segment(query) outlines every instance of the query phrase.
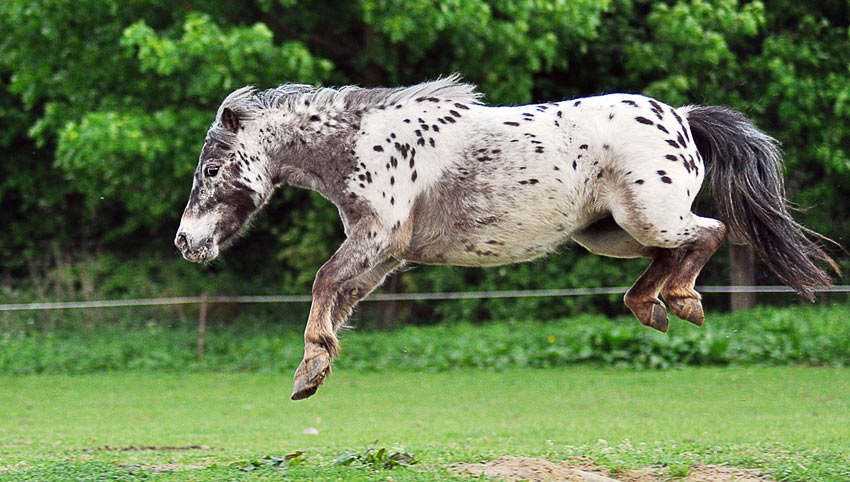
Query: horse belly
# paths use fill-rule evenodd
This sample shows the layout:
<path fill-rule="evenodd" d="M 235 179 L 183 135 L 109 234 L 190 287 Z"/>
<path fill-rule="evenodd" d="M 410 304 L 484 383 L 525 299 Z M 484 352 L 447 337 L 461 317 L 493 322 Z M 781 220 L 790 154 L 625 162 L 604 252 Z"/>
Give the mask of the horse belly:
<path fill-rule="evenodd" d="M 496 266 L 532 260 L 551 252 L 565 242 L 569 240 L 580 224 L 576 216 L 555 207 L 542 210 L 538 209 L 531 213 L 514 213 L 478 218 L 474 226 L 464 223 L 444 224 L 436 236 L 430 236 L 415 228 L 411 246 L 404 254 L 404 259 L 425 264 L 444 264 L 464 266 Z"/>

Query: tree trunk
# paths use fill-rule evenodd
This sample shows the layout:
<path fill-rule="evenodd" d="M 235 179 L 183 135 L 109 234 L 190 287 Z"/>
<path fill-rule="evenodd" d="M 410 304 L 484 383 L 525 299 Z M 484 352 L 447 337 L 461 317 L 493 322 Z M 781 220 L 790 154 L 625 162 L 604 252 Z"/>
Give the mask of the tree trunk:
<path fill-rule="evenodd" d="M 733 286 L 753 286 L 755 283 L 755 254 L 753 249 L 748 246 L 737 245 L 730 243 L 730 284 Z M 747 310 L 755 307 L 755 293 L 736 293 L 732 292 L 730 297 L 731 311 Z"/>

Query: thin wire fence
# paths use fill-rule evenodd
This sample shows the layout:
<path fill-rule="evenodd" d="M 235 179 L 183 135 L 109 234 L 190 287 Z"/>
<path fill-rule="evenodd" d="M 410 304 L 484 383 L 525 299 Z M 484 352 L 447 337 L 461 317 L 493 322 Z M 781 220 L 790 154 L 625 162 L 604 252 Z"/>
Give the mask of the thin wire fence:
<path fill-rule="evenodd" d="M 7 304 L 0 304 L 0 312 L 75 309 L 108 308 L 170 305 L 181 305 L 219 303 L 309 303 L 312 298 L 308 295 L 240 296 L 202 296 L 193 297 L 182 297 L 109 300 Z M 604 287 L 594 288 L 500 291 L 485 291 L 426 293 L 382 293 L 369 295 L 364 301 L 425 301 L 479 299 L 546 297 L 607 295 L 625 293 L 629 287 Z M 794 289 L 784 286 L 701 286 L 696 289 L 703 293 L 793 293 Z M 820 293 L 850 293 L 850 285 L 841 285 L 813 290 Z"/>

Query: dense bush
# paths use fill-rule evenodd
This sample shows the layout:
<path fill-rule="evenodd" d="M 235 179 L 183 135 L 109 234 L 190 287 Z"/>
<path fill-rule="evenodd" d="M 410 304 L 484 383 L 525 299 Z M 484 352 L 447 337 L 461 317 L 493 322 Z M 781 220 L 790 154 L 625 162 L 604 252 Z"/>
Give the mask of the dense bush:
<path fill-rule="evenodd" d="M 781 309 L 768 308 L 747 312 L 710 315 L 704 328 L 674 321 L 668 334 L 654 332 L 627 316 L 614 319 L 590 315 L 544 323 L 520 319 L 483 324 L 449 323 L 423 327 L 407 327 L 389 332 L 355 331 L 343 333 L 343 353 L 337 365 L 340 369 L 371 370 L 416 370 L 437 371 L 460 367 L 499 369 L 514 367 L 552 367 L 583 363 L 618 367 L 665 368 L 683 365 L 768 364 L 797 364 L 850 366 L 850 304 Z M 99 327 L 91 330 L 70 329 L 48 331 L 23 328 L 8 331 L 0 337 L 0 373 L 13 374 L 46 373 L 85 373 L 119 370 L 212 370 L 292 372 L 301 359 L 303 347 L 301 332 L 275 325 L 242 323 L 207 327 L 205 359 L 197 359 L 197 334 L 192 324 L 173 325 L 150 321 L 147 325 Z"/>

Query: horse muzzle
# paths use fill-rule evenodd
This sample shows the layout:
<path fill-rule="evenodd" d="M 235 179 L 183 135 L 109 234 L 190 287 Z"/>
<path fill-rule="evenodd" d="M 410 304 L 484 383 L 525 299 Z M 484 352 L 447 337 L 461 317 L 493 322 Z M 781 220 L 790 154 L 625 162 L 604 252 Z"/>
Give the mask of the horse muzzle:
<path fill-rule="evenodd" d="M 210 237 L 203 240 L 197 241 L 193 240 L 191 236 L 184 232 L 178 232 L 174 244 L 178 248 L 185 259 L 192 262 L 199 262 L 210 261 L 216 258 L 219 253 L 218 247 Z"/>

